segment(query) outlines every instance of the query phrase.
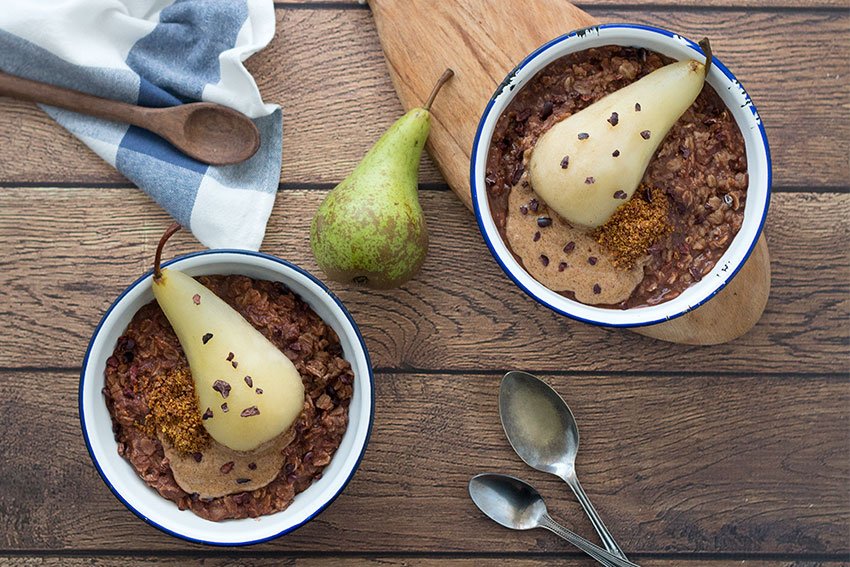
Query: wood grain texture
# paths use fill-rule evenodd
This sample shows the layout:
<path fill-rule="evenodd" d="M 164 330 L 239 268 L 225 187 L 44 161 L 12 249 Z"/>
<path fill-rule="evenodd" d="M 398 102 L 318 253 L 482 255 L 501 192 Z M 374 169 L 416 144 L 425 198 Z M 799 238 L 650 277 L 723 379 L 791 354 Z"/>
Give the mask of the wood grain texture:
<path fill-rule="evenodd" d="M 850 258 L 845 250 L 835 251 L 835 244 L 850 238 L 846 217 L 850 196 L 831 194 L 775 194 L 766 229 L 774 271 L 772 294 L 760 325 L 730 345 L 703 348 L 671 345 L 622 331 L 598 328 L 559 316 L 528 298 L 504 275 L 486 249 L 472 215 L 447 191 L 427 191 L 421 195 L 431 237 L 429 256 L 420 274 L 402 289 L 380 292 L 329 282 L 360 326 L 376 367 L 502 371 L 514 368 L 568 372 L 627 372 L 635 370 L 633 352 L 640 358 L 642 371 L 689 373 L 703 369 L 750 374 L 783 372 L 846 373 L 850 368 L 847 354 Z M 0 336 L 0 367 L 79 367 L 89 338 L 101 315 L 126 286 L 150 269 L 156 241 L 171 221 L 152 201 L 136 189 L 0 188 L 0 237 L 11 253 L 0 259 L 0 311 L 5 320 L 14 321 Z M 310 251 L 307 237 L 310 220 L 327 191 L 281 191 L 262 250 L 286 258 L 321 276 Z M 188 233 L 179 233 L 168 243 L 166 258 L 201 249 Z"/>
<path fill-rule="evenodd" d="M 668 0 L 664 2 L 659 2 L 651 0 L 629 0 L 628 4 L 614 0 L 604 0 L 591 2 L 572 2 L 576 6 L 585 11 L 593 9 L 602 10 L 643 9 L 650 7 L 664 6 L 672 10 L 686 8 L 718 9 L 731 8 L 767 9 L 786 8 L 821 9 L 843 8 L 846 6 L 839 0 L 819 0 L 810 2 L 805 0 Z M 367 0 L 284 0 L 275 2 L 275 6 L 279 9 L 305 8 L 310 9 L 335 9 L 342 8 L 356 10 L 368 10 Z"/>
<path fill-rule="evenodd" d="M 581 430 L 582 442 L 577 468 L 584 487 L 621 547 L 631 556 L 646 554 L 819 554 L 833 557 L 850 552 L 850 512 L 846 505 L 846 481 L 850 472 L 850 448 L 845 441 L 850 422 L 850 391 L 847 377 L 821 379 L 795 376 L 744 378 L 715 373 L 685 377 L 631 376 L 626 379 L 601 375 L 578 377 L 542 376 L 568 399 Z M 530 480 L 544 495 L 552 515 L 591 538 L 592 528 L 562 480 L 530 469 L 514 455 L 503 434 L 497 411 L 498 376 L 379 373 L 376 377 L 376 410 L 371 441 L 358 471 L 341 496 L 321 516 L 281 540 L 251 548 L 264 551 L 467 553 L 575 553 L 567 544 L 542 531 L 511 534 L 485 518 L 470 501 L 465 488 L 470 477 L 481 471 L 501 471 Z M 86 549 L 151 550 L 207 548 L 182 542 L 144 524 L 111 495 L 88 460 L 77 420 L 77 373 L 49 371 L 4 372 L 0 412 L 0 483 L 0 548 L 28 550 Z"/>
<path fill-rule="evenodd" d="M 331 284 L 361 326 L 376 367 L 377 408 L 373 437 L 360 469 L 339 499 L 316 520 L 285 538 L 248 549 L 224 550 L 185 543 L 144 524 L 114 499 L 91 465 L 80 434 L 77 404 L 78 367 L 94 326 L 118 293 L 149 267 L 154 245 L 170 220 L 159 207 L 34 106 L 0 98 L 0 239 L 6 251 L 0 258 L 0 384 L 0 566 L 191 565 L 326 565 L 576 567 L 595 564 L 547 532 L 512 533 L 487 521 L 467 499 L 465 485 L 472 473 L 499 470 L 532 480 L 564 523 L 593 540 L 593 531 L 565 485 L 523 466 L 509 448 L 497 420 L 496 393 L 501 372 L 515 367 L 537 372 L 568 398 L 583 433 L 577 470 L 590 497 L 629 556 L 645 567 L 850 567 L 850 510 L 846 494 L 850 472 L 850 327 L 850 255 L 840 244 L 848 241 L 848 167 L 850 22 L 846 0 L 644 0 L 605 0 L 582 7 L 599 20 L 645 23 L 713 39 L 718 56 L 742 79 L 766 122 L 774 163 L 774 196 L 766 230 L 774 273 L 773 289 L 761 324 L 731 345 L 701 348 L 667 344 L 626 332 L 596 328 L 559 317 L 522 294 L 494 264 L 473 219 L 449 191 L 427 190 L 421 195 L 433 242 L 422 273 L 402 289 L 381 293 Z M 271 45 L 247 62 L 268 102 L 281 103 L 285 115 L 282 184 L 263 250 L 292 260 L 320 276 L 305 239 L 311 216 L 329 187 L 341 180 L 403 110 L 387 73 L 371 11 L 343 0 L 292 0 L 277 3 L 277 34 Z M 167 256 L 201 249 L 188 233 L 170 242 Z M 445 181 L 427 157 L 419 177 L 434 190 Z"/>
<path fill-rule="evenodd" d="M 555 559 L 550 557 L 520 558 L 506 558 L 483 554 L 475 557 L 462 557 L 443 555 L 429 557 L 381 555 L 367 558 L 334 555 L 328 556 L 293 557 L 283 552 L 271 555 L 256 555 L 249 549 L 229 553 L 218 551 L 198 552 L 199 557 L 176 556 L 172 555 L 142 556 L 129 554 L 101 556 L 90 554 L 77 556 L 61 555 L 0 555 L 0 564 L 9 567 L 113 567 L 117 565 L 129 567 L 195 567 L 360 567 L 367 564 L 378 567 L 480 567 L 484 565 L 498 565 L 502 567 L 551 567 Z M 773 560 L 702 559 L 684 556 L 674 559 L 641 558 L 641 566 L 646 567 L 677 567 L 683 565 L 697 565 L 709 567 L 847 567 L 850 563 L 844 561 L 779 559 Z M 559 553 L 556 561 L 559 567 L 589 567 L 596 564 L 586 557 L 569 557 Z"/>
<path fill-rule="evenodd" d="M 707 303 L 695 310 L 673 320 L 658 324 L 630 329 L 638 334 L 675 343 L 694 345 L 718 345 L 732 341 L 746 334 L 757 324 L 765 309 L 770 292 L 771 275 L 770 270 L 770 259 L 765 236 L 761 234 L 752 252 L 736 276 Z"/>
<path fill-rule="evenodd" d="M 728 10 L 707 14 L 698 8 L 626 10 L 588 7 L 590 14 L 600 19 L 651 24 L 677 30 L 691 37 L 711 36 L 717 56 L 740 78 L 758 107 L 772 145 L 775 187 L 847 187 L 850 170 L 844 149 L 850 136 L 849 108 L 844 104 L 850 94 L 846 64 L 850 54 L 850 14 L 844 11 L 791 10 L 765 11 Z M 267 101 L 281 104 L 284 114 L 282 183 L 336 183 L 346 176 L 380 135 L 402 112 L 388 75 L 371 13 L 367 10 L 326 10 L 278 9 L 277 35 L 270 45 L 247 62 Z M 78 184 L 119 183 L 128 182 L 34 106 L 2 99 L 0 103 L 0 131 L 5 132 L 4 152 L 14 158 L 0 160 L 0 183 Z M 441 183 L 442 177 L 427 159 L 420 176 L 423 183 Z M 437 77 L 422 77 L 429 82 Z"/>

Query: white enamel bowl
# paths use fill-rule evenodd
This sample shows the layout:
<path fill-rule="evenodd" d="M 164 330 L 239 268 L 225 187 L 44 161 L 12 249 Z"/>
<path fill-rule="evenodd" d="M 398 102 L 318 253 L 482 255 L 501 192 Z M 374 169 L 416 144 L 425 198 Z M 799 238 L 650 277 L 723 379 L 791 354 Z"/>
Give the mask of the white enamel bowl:
<path fill-rule="evenodd" d="M 581 321 L 612 327 L 633 327 L 653 324 L 675 318 L 694 309 L 712 297 L 731 280 L 749 256 L 761 232 L 767 212 L 770 194 L 771 170 L 768 144 L 763 126 L 756 109 L 742 86 L 722 63 L 714 58 L 707 81 L 717 92 L 737 122 L 745 141 L 749 175 L 749 181 L 743 226 L 712 271 L 672 300 L 654 306 L 624 310 L 593 307 L 567 298 L 547 288 L 530 276 L 514 258 L 499 234 L 491 214 L 484 180 L 487 156 L 496 122 L 508 105 L 527 82 L 554 60 L 570 53 L 607 45 L 642 47 L 668 56 L 676 60 L 703 59 L 704 55 L 696 43 L 672 32 L 652 27 L 624 24 L 608 24 L 576 31 L 545 44 L 526 58 L 508 75 L 489 102 L 480 121 L 472 152 L 470 178 L 474 208 L 481 232 L 494 257 L 508 276 L 531 297 L 555 311 Z"/>
<path fill-rule="evenodd" d="M 254 519 L 229 520 L 213 522 L 200 518 L 189 511 L 180 511 L 174 503 L 163 498 L 141 480 L 128 462 L 118 454 L 111 421 L 102 393 L 106 361 L 137 310 L 153 299 L 150 273 L 130 285 L 112 305 L 94 332 L 83 365 L 80 386 L 80 415 L 83 434 L 92 459 L 102 478 L 118 499 L 145 521 L 170 534 L 192 541 L 217 545 L 243 545 L 265 541 L 287 533 L 309 521 L 327 507 L 343 489 L 358 467 L 369 438 L 374 411 L 374 390 L 372 370 L 367 350 L 356 324 L 341 303 L 321 282 L 299 267 L 272 256 L 240 250 L 216 250 L 189 255 L 164 264 L 192 275 L 241 274 L 255 278 L 281 282 L 307 302 L 316 313 L 335 330 L 341 340 L 344 356 L 354 371 L 354 391 L 349 410 L 349 424 L 340 446 L 320 479 L 294 498 L 294 502 L 284 511 Z"/>

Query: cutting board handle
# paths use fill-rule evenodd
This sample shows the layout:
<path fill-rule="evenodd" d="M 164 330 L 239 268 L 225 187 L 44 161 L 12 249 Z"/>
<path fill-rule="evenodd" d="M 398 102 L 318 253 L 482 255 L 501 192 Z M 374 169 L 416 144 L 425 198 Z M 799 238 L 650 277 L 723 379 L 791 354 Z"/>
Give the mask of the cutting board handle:
<path fill-rule="evenodd" d="M 492 93 L 515 65 L 541 45 L 573 30 L 599 24 L 597 20 L 565 0 L 457 0 L 448 3 L 431 0 L 369 0 L 393 83 L 406 110 L 420 105 L 427 97 L 433 82 L 447 66 L 454 69 L 455 77 L 444 87 L 433 108 L 432 130 L 427 147 L 433 159 L 456 195 L 471 211 L 472 203 L 469 182 L 470 154 L 479 120 Z M 689 344 L 716 344 L 730 341 L 744 334 L 757 323 L 766 305 L 770 284 L 770 267 L 767 246 L 762 235 L 750 258 L 728 285 L 706 304 L 676 319 L 655 325 L 633 329 L 638 333 L 666 341 Z"/>

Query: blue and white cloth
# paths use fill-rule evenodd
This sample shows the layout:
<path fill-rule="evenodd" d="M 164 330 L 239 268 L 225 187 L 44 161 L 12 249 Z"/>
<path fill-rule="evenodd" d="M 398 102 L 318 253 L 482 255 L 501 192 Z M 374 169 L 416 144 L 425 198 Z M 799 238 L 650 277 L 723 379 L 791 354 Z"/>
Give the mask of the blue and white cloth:
<path fill-rule="evenodd" d="M 266 45 L 274 36 L 275 20 L 273 0 L 28 0 L 4 2 L 0 11 L 0 69 L 8 73 L 138 105 L 156 107 L 199 101 L 216 102 L 236 109 L 255 120 L 263 141 L 255 157 L 234 166 L 207 166 L 183 154 L 159 137 L 137 127 L 90 117 L 50 107 L 42 107 L 53 118 L 152 197 L 180 223 L 190 228 L 199 241 L 209 248 L 259 249 L 278 186 L 281 165 L 282 119 L 278 105 L 264 104 L 254 80 L 241 62 Z"/>

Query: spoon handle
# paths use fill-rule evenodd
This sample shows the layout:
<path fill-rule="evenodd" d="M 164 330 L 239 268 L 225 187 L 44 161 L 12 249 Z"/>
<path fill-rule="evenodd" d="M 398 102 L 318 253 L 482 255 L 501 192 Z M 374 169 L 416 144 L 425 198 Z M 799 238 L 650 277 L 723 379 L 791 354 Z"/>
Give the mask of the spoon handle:
<path fill-rule="evenodd" d="M 602 541 L 605 548 L 611 553 L 623 559 L 626 559 L 625 554 L 618 545 L 598 514 L 584 491 L 575 474 L 564 475 L 563 479 L 570 487 L 580 503 Z"/>
<path fill-rule="evenodd" d="M 20 100 L 28 101 L 57 107 L 104 119 L 128 123 L 150 129 L 150 125 L 144 125 L 144 120 L 140 121 L 148 109 L 109 99 L 99 97 L 85 93 L 49 84 L 18 77 L 0 71 L 0 96 L 5 96 Z"/>
<path fill-rule="evenodd" d="M 564 527 L 553 519 L 547 514 L 543 514 L 538 525 L 556 534 L 599 562 L 607 567 L 640 567 L 624 559 L 616 556 L 602 548 L 592 543 Z"/>

